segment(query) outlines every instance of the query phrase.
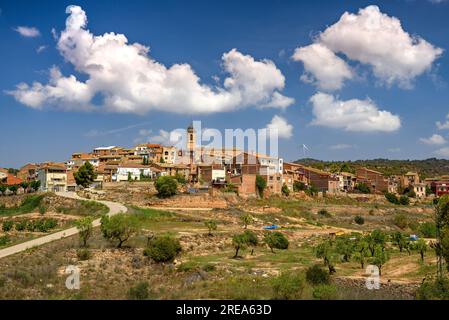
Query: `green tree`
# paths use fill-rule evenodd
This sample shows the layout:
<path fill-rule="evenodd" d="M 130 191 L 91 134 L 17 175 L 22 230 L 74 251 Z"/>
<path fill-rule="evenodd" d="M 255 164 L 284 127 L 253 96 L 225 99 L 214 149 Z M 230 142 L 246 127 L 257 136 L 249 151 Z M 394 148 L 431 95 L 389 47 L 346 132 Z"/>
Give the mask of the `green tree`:
<path fill-rule="evenodd" d="M 178 185 L 177 181 L 174 177 L 170 176 L 162 176 L 158 177 L 155 183 L 155 187 L 158 192 L 158 196 L 162 198 L 167 198 L 172 196 L 176 194 Z"/>
<path fill-rule="evenodd" d="M 282 194 L 287 197 L 289 196 L 290 192 L 289 188 L 288 188 L 287 184 L 284 183 L 281 189 Z"/>
<path fill-rule="evenodd" d="M 265 243 L 269 246 L 270 250 L 274 253 L 274 249 L 279 249 L 283 250 L 288 249 L 289 243 L 289 242 L 286 236 L 280 232 L 267 232 L 264 237 L 264 243 Z"/>
<path fill-rule="evenodd" d="M 256 188 L 260 197 L 263 198 L 263 194 L 265 189 L 267 185 L 267 183 L 265 179 L 262 176 L 258 175 L 256 177 Z"/>
<path fill-rule="evenodd" d="M 415 250 L 419 252 L 421 259 L 422 262 L 424 262 L 425 253 L 427 252 L 428 248 L 428 246 L 425 240 L 423 239 L 419 239 L 412 245 L 413 250 Z"/>
<path fill-rule="evenodd" d="M 354 252 L 353 256 L 354 260 L 360 263 L 362 269 L 364 268 L 367 255 L 369 249 L 368 248 L 368 243 L 365 238 L 361 237 L 357 240 L 354 250 Z"/>
<path fill-rule="evenodd" d="M 74 224 L 78 230 L 79 231 L 79 235 L 80 241 L 83 247 L 87 247 L 87 243 L 93 232 L 93 225 L 92 225 L 94 218 L 89 216 L 85 217 L 75 221 Z"/>
<path fill-rule="evenodd" d="M 241 233 L 243 234 L 234 235 L 232 239 L 232 243 L 234 247 L 235 251 L 234 259 L 235 258 L 237 258 L 240 250 L 244 250 L 246 247 L 247 243 L 247 239 L 245 235 L 245 234 Z"/>
<path fill-rule="evenodd" d="M 163 157 L 161 155 L 159 163 L 160 162 L 161 163 L 165 163 L 165 161 Z"/>
<path fill-rule="evenodd" d="M 212 220 L 207 220 L 209 221 L 205 221 L 205 225 L 208 229 L 208 235 L 211 236 L 212 236 L 212 231 L 217 230 L 217 225 L 216 221 Z"/>
<path fill-rule="evenodd" d="M 365 237 L 365 241 L 367 242 L 369 251 L 370 251 L 372 258 L 374 255 L 376 246 L 380 246 L 383 250 L 385 248 L 386 240 L 387 235 L 379 229 L 375 229 L 369 234 Z"/>
<path fill-rule="evenodd" d="M 36 190 L 35 191 L 39 189 L 41 185 L 41 181 L 39 180 L 35 180 L 31 181 L 30 185 L 32 189 Z"/>
<path fill-rule="evenodd" d="M 335 268 L 335 264 L 337 261 L 338 254 L 336 254 L 332 241 L 328 240 L 326 240 L 316 246 L 315 249 L 315 256 L 322 259 L 325 266 L 328 268 L 329 274 L 332 274 L 336 272 Z"/>
<path fill-rule="evenodd" d="M 348 236 L 341 236 L 343 237 L 338 237 L 335 242 L 335 248 L 336 252 L 340 255 L 343 262 L 349 262 L 355 250 L 355 241 L 351 240 Z"/>
<path fill-rule="evenodd" d="M 404 249 L 408 251 L 409 253 L 410 245 L 410 241 L 408 237 L 402 233 L 400 232 L 395 232 L 392 236 L 392 243 L 398 247 L 401 253 Z"/>
<path fill-rule="evenodd" d="M 179 173 L 178 172 L 175 176 L 175 178 L 179 184 L 184 185 L 188 182 L 187 181 L 184 175 L 183 175 Z"/>
<path fill-rule="evenodd" d="M 244 226 L 244 229 L 247 229 L 247 226 L 253 222 L 254 218 L 249 214 L 245 214 L 240 217 L 240 218 Z"/>
<path fill-rule="evenodd" d="M 94 169 L 93 165 L 88 161 L 86 161 L 78 170 L 77 172 L 74 172 L 74 177 L 77 184 L 82 186 L 85 188 L 89 187 L 94 181 L 95 180 L 97 176 Z"/>
<path fill-rule="evenodd" d="M 329 273 L 325 270 L 319 265 L 314 265 L 310 267 L 309 267 L 306 272 L 306 278 L 309 283 L 313 285 L 326 284 L 328 284 L 330 280 Z"/>
<path fill-rule="evenodd" d="M 139 224 L 136 216 L 120 213 L 110 217 L 105 214 L 101 219 L 101 230 L 103 234 L 104 238 L 108 239 L 108 240 L 117 242 L 117 248 L 121 248 L 124 242 L 128 240 L 135 234 L 139 231 Z"/>
<path fill-rule="evenodd" d="M 383 248 L 382 246 L 378 245 L 377 244 L 375 248 L 374 255 L 369 259 L 369 263 L 378 267 L 379 269 L 379 275 L 383 274 L 382 273 L 382 268 L 385 263 L 389 260 L 389 256 L 388 251 Z"/>
<path fill-rule="evenodd" d="M 252 247 L 251 254 L 252 256 L 254 252 L 254 248 L 257 247 L 258 243 L 258 239 L 256 234 L 253 232 L 249 230 L 245 230 L 244 233 L 243 233 L 246 239 L 246 244 Z"/>

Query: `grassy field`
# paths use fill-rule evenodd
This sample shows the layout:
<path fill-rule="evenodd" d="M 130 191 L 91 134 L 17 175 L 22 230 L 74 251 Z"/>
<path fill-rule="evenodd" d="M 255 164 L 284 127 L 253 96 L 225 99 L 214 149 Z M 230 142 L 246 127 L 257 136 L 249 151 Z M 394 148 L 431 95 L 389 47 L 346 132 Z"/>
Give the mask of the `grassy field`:
<path fill-rule="evenodd" d="M 410 299 L 422 279 L 435 273 L 435 257 L 432 250 L 428 250 L 423 263 L 415 250 L 409 254 L 389 245 L 390 258 L 382 268 L 382 289 L 373 291 L 347 281 L 365 281 L 365 272 L 357 262 L 338 263 L 328 289 L 313 285 L 303 280 L 305 271 L 314 264 L 322 265 L 322 259 L 316 258 L 315 247 L 333 230 L 368 231 L 381 224 L 393 231 L 399 229 L 391 223 L 399 208 L 389 205 L 373 214 L 369 212 L 375 206 L 365 207 L 342 205 L 319 204 L 315 207 L 303 201 L 278 199 L 271 206 L 281 208 L 277 213 L 253 213 L 255 220 L 249 227 L 262 240 L 264 233 L 262 226 L 276 222 L 290 241 L 288 250 L 277 250 L 273 253 L 263 244 L 257 245 L 252 255 L 250 249 L 241 249 L 239 258 L 233 258 L 235 250 L 232 244 L 232 236 L 244 231 L 240 217 L 247 212 L 245 208 L 235 209 L 220 209 L 209 211 L 184 211 L 172 212 L 129 206 L 129 213 L 137 216 L 142 230 L 124 245 L 124 249 L 117 249 L 103 238 L 98 228 L 89 243 L 90 258 L 86 261 L 78 257 L 79 241 L 76 236 L 0 260 L 0 299 L 128 299 L 128 290 L 141 283 L 149 283 L 149 299 L 272 299 L 285 298 L 279 290 L 279 283 L 286 284 L 285 277 L 298 277 L 301 286 L 300 295 L 287 296 L 296 299 Z M 156 264 L 143 255 L 149 234 L 168 234 L 179 238 L 183 251 L 173 264 Z M 65 268 L 69 265 L 76 265 L 81 270 L 81 289 L 72 291 L 65 288 Z M 416 213 L 414 208 L 400 208 L 402 213 L 408 213 L 408 221 L 425 220 L 430 217 L 424 208 Z M 218 227 L 210 237 L 204 222 L 211 219 L 217 222 Z M 366 222 L 362 227 L 351 220 L 356 213 L 364 215 Z M 324 206 L 330 213 L 329 217 L 317 213 Z M 318 294 L 322 290 L 326 295 Z"/>

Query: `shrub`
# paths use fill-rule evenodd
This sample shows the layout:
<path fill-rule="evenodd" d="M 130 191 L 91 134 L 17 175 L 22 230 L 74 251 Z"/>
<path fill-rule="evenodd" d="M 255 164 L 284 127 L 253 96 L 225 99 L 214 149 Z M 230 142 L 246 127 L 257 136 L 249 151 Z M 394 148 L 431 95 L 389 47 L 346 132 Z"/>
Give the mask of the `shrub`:
<path fill-rule="evenodd" d="M 449 300 L 449 279 L 440 278 L 442 279 L 437 279 L 433 281 L 427 281 L 423 282 L 417 291 L 416 296 L 418 300 Z"/>
<path fill-rule="evenodd" d="M 175 258 L 182 250 L 179 240 L 167 235 L 165 236 L 161 236 L 157 237 L 150 242 L 148 247 L 144 251 L 144 255 L 147 256 L 153 260 L 158 263 L 172 262 Z"/>
<path fill-rule="evenodd" d="M 408 217 L 403 214 L 397 214 L 393 219 L 393 224 L 402 229 L 404 229 L 407 227 L 408 223 Z"/>
<path fill-rule="evenodd" d="M 357 223 L 359 225 L 363 225 L 365 221 L 363 217 L 359 215 L 357 215 L 357 217 L 356 215 L 354 219 L 355 223 Z"/>
<path fill-rule="evenodd" d="M 336 287 L 332 285 L 320 285 L 316 287 L 315 287 L 312 294 L 315 299 L 322 300 L 336 300 L 338 296 Z"/>
<path fill-rule="evenodd" d="M 217 230 L 217 225 L 216 221 L 212 220 L 207 220 L 209 221 L 205 221 L 205 225 L 208 229 L 208 235 L 212 236 L 212 231 Z"/>
<path fill-rule="evenodd" d="M 322 284 L 326 284 L 329 283 L 330 278 L 329 273 L 325 270 L 319 265 L 314 265 L 310 267 L 309 267 L 306 272 L 306 280 L 310 283 L 314 285 Z"/>
<path fill-rule="evenodd" d="M 253 222 L 254 218 L 249 214 L 245 214 L 240 217 L 240 218 L 243 224 L 245 229 L 247 229 L 247 226 Z"/>
<path fill-rule="evenodd" d="M 287 249 L 289 245 L 289 242 L 285 235 L 280 232 L 267 232 L 269 233 L 265 234 L 264 241 L 270 248 L 273 253 L 275 251 L 272 249 Z"/>
<path fill-rule="evenodd" d="M 141 282 L 136 285 L 130 288 L 127 295 L 129 300 L 144 300 L 148 299 L 150 295 L 149 288 L 149 284 L 146 282 Z"/>
<path fill-rule="evenodd" d="M 318 211 L 318 215 L 322 216 L 323 217 L 327 217 L 327 218 L 331 217 L 331 214 L 325 209 L 321 209 Z"/>
<path fill-rule="evenodd" d="M 308 188 L 307 187 L 304 182 L 295 181 L 293 185 L 293 190 L 296 192 L 300 191 L 304 191 Z"/>
<path fill-rule="evenodd" d="M 22 231 L 26 229 L 27 223 L 26 221 L 22 220 L 23 221 L 19 221 L 15 222 L 15 227 L 16 231 Z"/>
<path fill-rule="evenodd" d="M 176 194 L 178 182 L 177 181 L 174 177 L 170 176 L 162 176 L 158 177 L 155 183 L 155 187 L 158 192 L 158 196 L 161 198 L 167 198 L 172 196 Z"/>
<path fill-rule="evenodd" d="M 90 260 L 89 259 L 91 258 L 91 254 L 90 250 L 86 249 L 87 248 L 77 249 L 77 256 L 80 261 Z"/>
<path fill-rule="evenodd" d="M 395 194 L 387 192 L 386 194 L 385 192 L 385 198 L 391 203 L 395 204 L 399 204 L 399 200 Z"/>
<path fill-rule="evenodd" d="M 46 213 L 47 209 L 45 206 L 41 205 L 40 205 L 38 209 L 39 213 L 42 215 L 44 215 Z"/>
<path fill-rule="evenodd" d="M 418 229 L 421 236 L 425 238 L 435 238 L 436 236 L 436 226 L 434 222 L 425 222 L 421 224 Z"/>
<path fill-rule="evenodd" d="M 355 188 L 357 190 L 361 193 L 367 194 L 371 193 L 371 191 L 369 187 L 366 183 L 358 183 Z"/>
<path fill-rule="evenodd" d="M 175 176 L 175 178 L 179 184 L 185 185 L 187 182 L 186 177 L 178 173 Z"/>
<path fill-rule="evenodd" d="M 87 244 L 88 240 L 91 236 L 93 231 L 93 227 L 92 223 L 93 221 L 93 217 L 88 216 L 78 220 L 74 222 L 74 224 L 78 230 L 79 232 L 79 238 L 81 243 L 83 247 L 87 247 Z"/>
<path fill-rule="evenodd" d="M 202 267 L 203 272 L 204 271 L 207 272 L 211 272 L 215 270 L 216 270 L 216 266 L 213 264 L 208 263 L 206 264 Z"/>
<path fill-rule="evenodd" d="M 5 245 L 10 242 L 10 240 L 8 236 L 6 234 L 5 236 L 1 236 L 0 239 L 0 247 Z"/>
<path fill-rule="evenodd" d="M 283 195 L 288 197 L 290 193 L 290 191 L 287 185 L 284 183 L 281 189 L 281 191 Z"/>
<path fill-rule="evenodd" d="M 197 263 L 190 261 L 186 262 L 184 262 L 180 264 L 177 268 L 177 271 L 180 272 L 186 272 L 194 270 L 196 270 L 198 267 Z"/>
<path fill-rule="evenodd" d="M 3 221 L 2 228 L 2 229 L 4 232 L 8 232 L 11 231 L 14 225 L 14 222 L 10 220 L 5 220 L 7 221 Z"/>
<path fill-rule="evenodd" d="M 402 195 L 401 197 L 400 195 L 399 201 L 401 205 L 409 205 L 410 201 L 408 196 L 404 195 Z"/>
<path fill-rule="evenodd" d="M 302 273 L 283 273 L 272 280 L 272 286 L 274 295 L 274 299 L 283 300 L 294 300 L 301 299 L 303 295 L 304 290 L 306 287 L 306 282 Z"/>

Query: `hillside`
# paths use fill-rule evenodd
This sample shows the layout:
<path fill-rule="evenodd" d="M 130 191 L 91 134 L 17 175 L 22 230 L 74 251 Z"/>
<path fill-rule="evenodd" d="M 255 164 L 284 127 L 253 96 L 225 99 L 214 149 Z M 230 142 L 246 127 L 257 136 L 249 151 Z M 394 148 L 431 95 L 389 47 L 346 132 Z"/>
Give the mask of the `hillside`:
<path fill-rule="evenodd" d="M 308 158 L 304 158 L 294 162 L 328 171 L 335 172 L 339 171 L 342 166 L 347 167 L 342 171 L 348 171 L 353 172 L 358 167 L 366 167 L 381 172 L 386 175 L 397 175 L 404 174 L 409 171 L 414 171 L 419 173 L 422 178 L 434 177 L 444 175 L 449 175 L 449 160 L 432 158 L 421 160 L 400 160 L 378 159 L 367 160 L 345 161 L 325 161 Z"/>

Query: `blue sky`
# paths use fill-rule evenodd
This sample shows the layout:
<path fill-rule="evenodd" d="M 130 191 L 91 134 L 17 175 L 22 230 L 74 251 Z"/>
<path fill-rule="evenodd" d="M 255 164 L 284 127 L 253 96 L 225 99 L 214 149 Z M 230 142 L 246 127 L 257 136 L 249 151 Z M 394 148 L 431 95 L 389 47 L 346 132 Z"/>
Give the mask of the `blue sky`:
<path fill-rule="evenodd" d="M 449 2 L 436 3 L 428 0 L 351 1 L 213 1 L 1 1 L 0 6 L 0 53 L 0 120 L 2 131 L 0 147 L 0 167 L 18 167 L 29 162 L 64 161 L 75 151 L 90 151 L 94 146 L 117 145 L 128 147 L 154 136 L 160 139 L 160 131 L 185 127 L 193 120 L 201 120 L 204 128 L 264 128 L 277 116 L 287 123 L 280 122 L 282 133 L 279 151 L 286 160 L 293 160 L 303 156 L 300 146 L 305 143 L 309 148 L 306 156 L 329 160 L 381 158 L 403 159 L 449 158 L 449 130 L 444 127 L 449 109 L 449 60 L 447 52 L 449 45 Z M 122 48 L 135 43 L 149 47 L 148 56 L 166 69 L 160 73 L 172 80 L 161 82 L 152 94 L 131 92 L 133 72 L 141 72 L 150 78 L 154 67 L 142 68 L 136 63 L 119 61 L 109 53 L 114 49 L 92 51 L 88 57 L 68 46 L 64 54 L 58 44 L 64 31 L 70 36 L 79 34 L 79 29 L 66 30 L 67 8 L 70 4 L 80 6 L 87 16 L 87 27 L 81 27 L 80 31 L 97 36 L 112 32 L 125 35 L 128 41 Z M 369 47 L 355 47 L 353 43 L 340 38 L 344 25 L 340 24 L 331 29 L 346 11 L 356 18 L 363 16 L 358 10 L 374 4 L 387 18 L 381 25 L 381 29 Z M 315 54 L 292 59 L 296 48 L 309 48 L 314 43 L 330 54 L 329 59 L 338 61 L 340 69 L 319 75 L 327 60 L 315 62 Z M 400 21 L 402 32 L 397 41 L 383 41 L 381 33 L 392 21 L 393 16 Z M 76 77 L 74 96 L 61 92 L 66 83 L 51 84 L 49 69 L 53 67 L 54 79 L 66 81 L 72 75 Z M 113 78 L 106 78 L 105 72 L 92 69 L 91 61 L 108 62 L 114 60 L 108 66 L 119 69 Z M 429 59 L 416 59 L 409 63 L 403 61 L 407 50 Z M 325 85 L 328 78 L 344 73 L 349 69 L 351 74 L 337 78 L 337 84 Z M 188 64 L 189 70 L 172 70 L 174 64 Z M 21 82 L 29 86 L 21 91 L 15 87 Z M 33 82 L 39 82 L 44 90 L 32 88 Z M 143 90 L 150 89 L 146 79 L 141 83 Z M 182 96 L 172 90 L 179 87 L 184 89 Z M 418 41 L 407 43 L 404 34 Z M 226 77 L 233 81 L 231 85 L 224 84 Z M 341 116 L 339 107 L 350 113 Z M 419 46 L 421 38 L 429 46 Z M 28 98 L 37 92 L 40 98 Z M 383 52 L 372 51 L 377 45 Z M 246 77 L 254 70 L 255 78 Z M 95 110 L 83 111 L 87 105 Z M 191 79 L 192 75 L 198 76 L 197 82 Z M 364 13 L 376 15 L 375 10 Z M 357 112 L 355 120 L 348 121 Z M 56 40 L 51 31 L 54 27 Z"/>

